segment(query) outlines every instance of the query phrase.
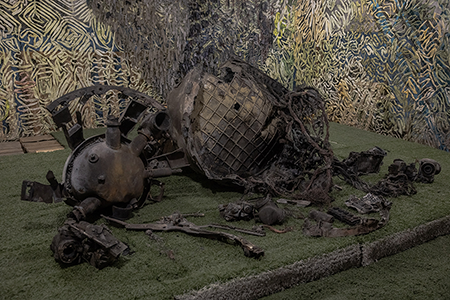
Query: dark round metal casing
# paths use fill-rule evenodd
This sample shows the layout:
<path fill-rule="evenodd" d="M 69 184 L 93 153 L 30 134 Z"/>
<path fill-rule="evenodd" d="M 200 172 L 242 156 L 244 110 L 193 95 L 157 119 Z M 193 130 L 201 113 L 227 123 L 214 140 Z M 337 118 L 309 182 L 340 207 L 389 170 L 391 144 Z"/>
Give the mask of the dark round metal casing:
<path fill-rule="evenodd" d="M 425 158 L 420 160 L 420 171 L 423 176 L 427 177 L 431 177 L 440 173 L 441 169 L 441 168 L 440 164 L 436 161 L 431 159 Z"/>
<path fill-rule="evenodd" d="M 134 198 L 138 199 L 142 194 L 144 190 L 145 172 L 145 166 L 143 160 L 139 157 L 139 153 L 133 150 L 136 147 L 129 147 L 134 143 L 130 143 L 120 137 L 120 133 L 118 128 L 115 123 L 110 123 L 107 128 L 106 135 L 100 135 L 87 139 L 76 148 L 69 157 L 66 162 L 63 173 L 63 180 L 66 190 L 78 201 L 82 201 L 89 197 L 96 197 L 102 201 L 102 206 L 106 206 L 113 203 L 127 203 Z"/>
<path fill-rule="evenodd" d="M 271 201 L 268 201 L 265 205 L 258 210 L 258 212 L 257 216 L 260 221 L 265 224 L 270 225 L 277 224 L 281 224 L 284 220 L 286 216 L 286 212 Z"/>

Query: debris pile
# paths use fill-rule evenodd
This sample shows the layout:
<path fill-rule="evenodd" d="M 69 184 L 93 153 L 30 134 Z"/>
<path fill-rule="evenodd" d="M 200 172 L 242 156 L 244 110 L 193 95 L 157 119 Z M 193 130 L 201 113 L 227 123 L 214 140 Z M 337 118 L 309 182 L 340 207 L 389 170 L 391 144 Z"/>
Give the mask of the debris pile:
<path fill-rule="evenodd" d="M 414 182 L 432 183 L 441 170 L 440 164 L 431 159 L 425 159 L 409 165 L 397 158 L 388 168 L 389 173 L 373 186 L 361 179 L 363 175 L 379 172 L 387 151 L 377 147 L 361 152 L 351 152 L 348 158 L 341 161 L 335 158 L 329 142 L 329 125 L 325 109 L 325 104 L 318 91 L 310 87 L 299 87 L 291 91 L 247 63 L 233 59 L 222 65 L 220 77 L 207 73 L 200 68 L 194 68 L 167 97 L 167 108 L 150 97 L 124 87 L 102 86 L 80 89 L 58 99 L 48 106 L 56 125 L 62 128 L 72 152 L 66 161 L 62 182 L 58 183 L 51 171 L 47 175 L 49 186 L 24 180 L 22 187 L 22 200 L 48 203 L 64 201 L 74 208 L 53 240 L 51 248 L 57 261 L 65 266 L 86 261 L 98 268 L 102 268 L 114 262 L 120 255 L 129 251 L 127 246 L 114 238 L 106 227 L 86 222 L 101 213 L 106 220 L 132 230 L 161 231 L 175 231 L 234 243 L 242 247 L 246 256 L 260 258 L 265 251 L 237 235 L 209 229 L 233 230 L 240 233 L 264 236 L 264 227 L 280 234 L 291 231 L 289 227 L 282 230 L 273 228 L 290 217 L 304 218 L 303 233 L 308 236 L 337 237 L 370 233 L 386 225 L 392 203 L 385 198 L 415 194 Z M 130 224 L 124 222 L 132 210 L 140 208 L 147 200 L 162 201 L 165 186 L 155 178 L 176 174 L 188 167 L 210 179 L 228 186 L 240 187 L 245 196 L 239 201 L 218 206 L 220 214 L 226 221 L 255 220 L 265 225 L 250 229 L 220 224 L 197 226 L 178 213 L 163 218 L 156 223 Z M 75 112 L 76 120 L 72 120 L 69 104 L 78 97 L 81 107 L 94 95 L 102 94 L 115 88 L 131 99 L 126 109 L 119 118 L 112 116 L 108 118 L 106 133 L 84 139 L 81 112 Z M 332 205 L 333 176 L 338 176 L 354 187 L 367 193 L 363 198 L 351 197 L 344 203 L 361 214 L 379 212 L 380 219 L 359 216 L 341 207 Z M 311 204 L 319 208 L 310 211 L 306 218 L 286 208 L 280 207 L 276 204 L 290 204 L 302 209 Z M 139 122 L 138 135 L 132 141 L 127 138 L 128 134 Z M 150 188 L 153 184 L 160 187 L 158 198 L 151 197 Z M 347 224 L 345 228 L 332 226 L 337 221 Z M 256 194 L 256 199 L 242 200 Z"/>

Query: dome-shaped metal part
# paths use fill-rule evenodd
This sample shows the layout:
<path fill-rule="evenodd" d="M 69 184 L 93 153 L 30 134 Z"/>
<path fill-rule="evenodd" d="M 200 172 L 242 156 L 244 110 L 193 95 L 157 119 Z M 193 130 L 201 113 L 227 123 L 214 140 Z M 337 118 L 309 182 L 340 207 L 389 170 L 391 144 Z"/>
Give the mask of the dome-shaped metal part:
<path fill-rule="evenodd" d="M 209 178 L 217 180 L 232 179 L 237 176 L 244 177 L 255 174 L 262 169 L 273 154 L 271 150 L 277 142 L 277 119 L 273 117 L 274 111 L 272 102 L 269 98 L 270 94 L 257 83 L 240 68 L 235 69 L 227 68 L 228 72 L 221 78 L 202 72 L 198 69 L 192 70 L 184 79 L 177 88 L 168 95 L 167 102 L 173 126 L 171 132 L 179 147 L 183 148 L 190 159 L 192 164 Z"/>

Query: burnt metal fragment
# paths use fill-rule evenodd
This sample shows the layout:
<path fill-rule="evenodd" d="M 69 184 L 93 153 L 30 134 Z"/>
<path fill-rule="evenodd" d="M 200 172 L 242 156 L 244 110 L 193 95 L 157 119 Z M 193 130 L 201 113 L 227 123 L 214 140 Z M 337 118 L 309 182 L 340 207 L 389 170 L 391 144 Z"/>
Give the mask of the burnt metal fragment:
<path fill-rule="evenodd" d="M 266 235 L 263 226 L 253 226 L 252 229 L 248 229 L 236 227 L 234 226 L 221 224 L 213 223 L 206 226 L 213 228 L 229 230 L 232 230 L 238 232 L 245 233 L 250 235 L 261 236 L 261 237 Z"/>
<path fill-rule="evenodd" d="M 107 207 L 114 206 L 113 211 L 114 217 L 126 219 L 132 210 L 142 205 L 149 195 L 150 185 L 159 183 L 153 178 L 172 175 L 181 168 L 189 165 L 182 151 L 176 151 L 166 154 L 162 153 L 163 145 L 169 139 L 170 118 L 163 106 L 149 96 L 127 88 L 112 86 L 97 86 L 78 90 L 61 97 L 50 104 L 47 108 L 52 114 L 56 124 L 64 129 L 67 141 L 73 150 L 67 160 L 63 170 L 62 189 L 67 204 L 75 206 L 70 216 L 78 220 L 84 220 L 90 214 Z M 132 97 L 127 107 L 120 117 L 108 116 L 106 133 L 104 134 L 84 139 L 82 132 L 81 115 L 77 112 L 77 123 L 68 130 L 66 125 L 73 123 L 69 115 L 64 114 L 70 102 L 79 97 L 79 102 L 83 105 L 94 95 L 100 95 L 114 89 L 120 91 L 122 96 Z M 131 141 L 125 137 L 139 121 L 138 136 Z M 146 112 L 150 105 L 158 111 L 151 113 Z M 164 186 L 160 184 L 161 195 Z"/>
<path fill-rule="evenodd" d="M 401 195 L 413 195 L 417 193 L 417 191 L 413 183 L 417 175 L 417 170 L 414 163 L 407 165 L 403 160 L 399 159 L 395 159 L 393 163 L 388 167 L 388 174 L 386 174 L 384 178 L 368 189 L 366 191 L 376 195 L 387 197 L 397 197 Z"/>
<path fill-rule="evenodd" d="M 68 144 L 71 149 L 75 149 L 80 144 L 84 141 L 82 130 L 81 114 L 77 113 L 77 123 L 73 122 L 69 109 L 69 104 L 76 99 L 80 98 L 79 102 L 83 106 L 93 95 L 101 95 L 111 90 L 117 90 L 121 92 L 121 95 L 132 98 L 128 106 L 119 121 L 122 125 L 121 130 L 125 136 L 136 124 L 138 122 L 138 118 L 150 105 L 161 110 L 165 108 L 162 105 L 152 98 L 147 95 L 125 87 L 105 85 L 97 85 L 90 87 L 82 88 L 62 96 L 51 103 L 47 106 L 47 110 L 52 114 L 52 117 L 56 125 L 63 128 Z"/>
<path fill-rule="evenodd" d="M 257 212 L 255 215 L 256 220 L 261 222 L 267 225 L 282 224 L 285 219 L 287 215 L 286 211 L 278 207 L 276 203 L 271 200 L 270 196 L 268 196 L 264 199 L 256 203 Z"/>
<path fill-rule="evenodd" d="M 240 246 L 243 250 L 246 257 L 259 258 L 264 256 L 264 250 L 255 245 L 243 238 L 229 233 L 207 230 L 204 228 L 209 227 L 216 227 L 218 226 L 210 225 L 198 226 L 191 222 L 190 222 L 179 213 L 175 213 L 171 215 L 164 217 L 159 221 L 154 223 L 138 224 L 130 224 L 107 216 L 103 216 L 106 220 L 123 226 L 129 230 L 174 231 L 178 231 L 193 235 L 221 241 L 234 243 Z M 223 226 L 222 229 L 230 229 L 235 230 L 235 228 Z M 244 232 L 242 229 L 238 232 Z"/>
<path fill-rule="evenodd" d="M 419 169 L 416 179 L 415 177 L 415 181 L 419 182 L 428 183 L 432 183 L 434 180 L 434 176 L 439 174 L 441 170 L 441 168 L 440 164 L 436 161 L 432 159 L 426 158 L 419 160 Z"/>
<path fill-rule="evenodd" d="M 350 152 L 349 157 L 343 160 L 342 163 L 348 171 L 358 176 L 373 173 L 378 173 L 383 162 L 383 158 L 387 155 L 386 151 L 377 146 L 373 148 L 362 152 Z"/>
<path fill-rule="evenodd" d="M 403 160 L 399 159 L 394 159 L 393 163 L 388 167 L 388 175 L 391 176 L 399 176 L 406 175 L 407 179 L 411 181 L 414 181 L 417 175 L 417 170 L 415 166 L 415 163 L 407 164 Z"/>
<path fill-rule="evenodd" d="M 145 164 L 140 155 L 148 140 L 141 135 L 135 138 L 132 143 L 122 141 L 117 119 L 109 118 L 105 135 L 97 136 L 91 138 L 87 140 L 74 150 L 67 160 L 63 173 L 63 180 L 66 189 L 73 199 L 79 203 L 76 207 L 80 211 L 85 210 L 91 212 L 108 205 L 122 203 L 127 204 L 133 199 L 139 199 L 144 192 L 146 184 L 145 171 Z M 98 201 L 91 200 L 95 197 Z"/>
<path fill-rule="evenodd" d="M 333 207 L 328 210 L 328 214 L 329 214 L 338 220 L 352 226 L 359 224 L 362 222 L 362 218 L 355 215 L 341 208 L 337 207 Z"/>
<path fill-rule="evenodd" d="M 282 204 L 291 204 L 302 207 L 306 207 L 310 205 L 311 205 L 311 201 L 299 200 L 297 200 L 285 199 L 282 198 L 277 200 L 277 203 Z"/>
<path fill-rule="evenodd" d="M 34 202 L 57 203 L 63 201 L 63 189 L 61 185 L 57 181 L 52 171 L 48 171 L 46 178 L 50 185 L 41 184 L 40 182 L 23 181 L 22 185 L 21 196 L 21 200 L 29 201 Z"/>
<path fill-rule="evenodd" d="M 55 202 L 54 199 L 54 192 L 50 185 L 45 185 L 38 182 L 33 182 L 24 180 L 22 184 L 21 200 L 35 202 L 40 202 L 51 203 Z"/>
<path fill-rule="evenodd" d="M 86 262 L 97 268 L 101 269 L 112 264 L 118 259 L 120 255 L 129 252 L 129 247 L 115 238 L 107 227 L 103 225 L 95 225 L 84 221 L 78 222 L 72 219 L 67 219 L 63 226 L 58 229 L 58 234 L 54 237 L 50 248 L 54 255 L 55 260 L 63 266 L 68 266 Z"/>
<path fill-rule="evenodd" d="M 339 176 L 354 187 L 365 192 L 380 196 L 391 197 L 397 197 L 401 195 L 412 195 L 417 192 L 414 186 L 413 182 L 433 183 L 435 175 L 439 174 L 441 170 L 440 164 L 434 160 L 425 158 L 419 161 L 419 172 L 416 167 L 416 163 L 408 164 L 400 159 L 395 159 L 392 164 L 388 166 L 388 173 L 385 177 L 375 184 L 371 185 L 361 179 L 359 176 L 371 173 L 377 173 L 382 162 L 382 158 L 386 155 L 385 151 L 378 147 L 372 149 L 361 153 L 351 152 L 348 158 L 341 161 L 335 158 L 333 162 L 333 171 L 335 175 Z"/>
<path fill-rule="evenodd" d="M 247 177 L 260 171 L 265 165 L 273 147 L 277 142 L 277 125 L 278 119 L 273 118 L 273 105 L 266 90 L 260 87 L 256 81 L 246 77 L 234 64 L 225 64 L 224 69 L 228 71 L 223 79 L 203 72 L 199 69 L 195 69 L 186 76 L 178 87 L 169 93 L 167 100 L 169 113 L 172 118 L 173 125 L 171 134 L 180 148 L 184 149 L 193 165 L 198 170 L 203 173 L 210 179 L 219 180 L 234 179 L 238 176 Z"/>
<path fill-rule="evenodd" d="M 385 226 L 389 219 L 391 203 L 389 202 L 383 202 L 383 206 L 380 212 L 380 219 L 370 218 L 363 218 L 355 215 L 339 207 L 334 207 L 328 210 L 328 214 L 333 216 L 335 218 L 327 221 L 323 215 L 315 213 L 305 220 L 303 228 L 303 233 L 307 236 L 320 237 L 318 236 L 329 237 L 338 237 L 359 235 L 366 234 L 379 229 Z M 333 227 L 333 223 L 335 219 L 350 224 L 350 227 L 342 228 Z"/>
<path fill-rule="evenodd" d="M 221 215 L 225 220 L 230 222 L 233 221 L 246 220 L 250 220 L 254 218 L 254 207 L 252 204 L 245 202 L 241 202 L 239 203 L 229 203 L 225 205 L 221 204 L 220 206 L 219 204 L 219 211 Z"/>
<path fill-rule="evenodd" d="M 267 225 L 280 224 L 284 221 L 287 215 L 286 211 L 278 207 L 277 204 L 272 201 L 269 195 L 267 197 L 257 200 L 254 204 L 247 202 L 243 202 L 229 203 L 225 205 L 219 205 L 219 211 L 222 217 L 227 221 L 251 220 L 251 219 L 255 218 L 255 220 L 263 223 Z"/>
<path fill-rule="evenodd" d="M 378 212 L 384 207 L 390 205 L 388 201 L 381 196 L 377 196 L 369 193 L 363 197 L 359 198 L 355 196 L 351 196 L 348 200 L 345 201 L 345 206 L 356 209 L 359 213 L 364 214 L 374 212 Z"/>
<path fill-rule="evenodd" d="M 334 174 L 340 177 L 355 188 L 368 192 L 370 188 L 369 184 L 361 180 L 359 176 L 374 173 L 378 173 L 383 162 L 383 160 L 386 155 L 386 151 L 377 146 L 366 151 L 358 152 L 350 152 L 348 158 L 341 161 L 334 157 L 333 166 L 333 170 Z"/>
<path fill-rule="evenodd" d="M 419 171 L 416 167 L 416 163 L 406 164 L 402 159 L 395 159 L 393 163 L 389 166 L 387 175 L 375 185 L 371 187 L 369 191 L 374 194 L 384 196 L 390 196 L 394 197 L 402 195 L 412 195 L 418 193 L 412 182 L 432 183 L 434 180 L 434 176 L 439 174 L 441 170 L 440 164 L 436 161 L 432 159 L 424 158 L 419 161 Z"/>
<path fill-rule="evenodd" d="M 331 223 L 334 221 L 334 217 L 332 215 L 319 211 L 315 210 L 311 210 L 309 213 L 309 218 L 314 220 L 318 222 L 319 221 Z"/>
<path fill-rule="evenodd" d="M 203 174 L 208 178 L 219 182 L 236 184 L 244 187 L 247 192 L 260 192 L 266 194 L 290 196 L 313 202 L 330 202 L 328 192 L 331 187 L 331 166 L 333 155 L 328 139 L 328 121 L 326 116 L 324 102 L 315 89 L 306 87 L 291 92 L 259 70 L 243 62 L 233 59 L 223 65 L 221 78 L 203 72 L 200 68 L 193 69 L 167 97 L 168 111 L 172 119 L 171 135 L 178 147 L 184 150 L 192 168 Z"/>

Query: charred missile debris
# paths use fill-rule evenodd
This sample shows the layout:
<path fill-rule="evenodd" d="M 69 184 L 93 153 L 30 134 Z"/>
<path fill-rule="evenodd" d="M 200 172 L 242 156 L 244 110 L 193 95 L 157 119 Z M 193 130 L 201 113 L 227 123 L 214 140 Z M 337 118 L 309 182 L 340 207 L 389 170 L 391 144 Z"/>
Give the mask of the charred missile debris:
<path fill-rule="evenodd" d="M 80 263 L 84 261 L 100 269 L 105 267 L 116 261 L 119 256 L 131 252 L 128 246 L 115 238 L 109 229 L 104 225 L 96 225 L 83 221 L 78 222 L 69 218 L 62 227 L 58 229 L 58 234 L 54 237 L 50 247 L 53 252 L 55 260 L 63 266 L 68 266 Z"/>
<path fill-rule="evenodd" d="M 246 256 L 260 258 L 265 251 L 241 237 L 224 231 L 232 230 L 244 234 L 264 236 L 264 227 L 281 234 L 293 229 L 278 230 L 270 225 L 282 224 L 286 218 L 296 216 L 295 210 L 279 207 L 277 203 L 302 209 L 310 205 L 320 207 L 309 212 L 304 221 L 303 231 L 304 235 L 333 237 L 366 234 L 387 224 L 392 203 L 384 198 L 415 194 L 414 182 L 431 183 L 441 170 L 440 164 L 431 159 L 420 159 L 418 170 L 415 163 L 407 164 L 397 158 L 389 168 L 389 173 L 375 185 L 362 181 L 361 176 L 379 171 L 387 152 L 378 147 L 362 152 L 351 152 L 348 158 L 341 161 L 335 158 L 329 142 L 328 122 L 324 101 L 314 88 L 300 86 L 291 92 L 256 68 L 233 58 L 222 66 L 220 77 L 209 74 L 198 68 L 191 70 L 175 89 L 168 94 L 165 107 L 149 96 L 127 88 L 115 86 L 97 86 L 80 89 L 59 98 L 47 107 L 56 125 L 61 128 L 72 151 L 65 164 L 61 184 L 50 170 L 47 175 L 48 185 L 27 181 L 22 184 L 21 200 L 50 203 L 63 201 L 74 208 L 50 245 L 55 259 L 62 265 L 71 265 L 85 261 L 100 269 L 111 264 L 121 255 L 131 251 L 128 246 L 117 240 L 105 225 L 96 225 L 89 223 L 101 214 L 110 223 L 124 227 L 129 230 L 174 231 L 230 242 L 242 247 Z M 230 225 L 213 224 L 199 226 L 187 220 L 185 215 L 175 213 L 155 223 L 139 224 L 126 223 L 131 211 L 140 208 L 147 200 L 162 201 L 165 186 L 158 178 L 182 172 L 184 168 L 190 168 L 208 178 L 226 186 L 239 186 L 244 194 L 240 201 L 219 205 L 219 213 L 226 221 L 253 220 L 265 224 L 253 229 L 240 228 Z M 111 90 L 119 90 L 121 97 L 131 98 L 121 116 L 108 116 L 105 133 L 84 139 L 81 109 L 92 96 L 103 94 Z M 359 216 L 343 208 L 332 206 L 331 190 L 334 186 L 332 176 L 338 176 L 354 187 L 367 193 L 363 198 L 351 197 L 346 203 L 347 207 L 356 210 L 361 214 L 379 211 L 380 219 Z M 68 106 L 77 98 L 79 110 L 72 114 Z M 136 137 L 130 140 L 127 135 L 139 124 Z M 159 187 L 159 195 L 150 195 L 151 185 Z M 348 227 L 332 227 L 335 221 L 346 223 Z M 264 195 L 252 199 L 248 195 Z"/>
<path fill-rule="evenodd" d="M 280 84 L 257 69 L 245 63 L 234 60 L 223 65 L 221 78 L 194 69 L 184 79 L 167 97 L 168 110 L 172 120 L 172 128 L 171 135 L 178 146 L 184 150 L 193 168 L 204 174 L 207 178 L 221 182 L 230 182 L 244 187 L 247 192 L 257 192 L 274 195 L 293 195 L 297 198 L 305 198 L 315 202 L 326 202 L 330 200 L 328 193 L 331 187 L 333 153 L 328 140 L 328 124 L 324 103 L 318 92 L 312 88 L 303 88 L 296 91 L 289 91 Z"/>
<path fill-rule="evenodd" d="M 245 256 L 249 257 L 258 258 L 264 255 L 264 250 L 241 237 L 225 232 L 218 232 L 205 229 L 206 228 L 211 228 L 218 227 L 222 229 L 233 230 L 253 235 L 262 236 L 266 235 L 263 231 L 249 230 L 212 224 L 208 225 L 200 226 L 188 221 L 182 214 L 176 213 L 171 215 L 164 217 L 159 221 L 154 223 L 138 224 L 131 224 L 112 218 L 104 216 L 105 219 L 123 226 L 129 230 L 136 230 L 167 231 L 180 231 L 192 235 L 234 243 L 240 246 L 243 250 Z"/>

